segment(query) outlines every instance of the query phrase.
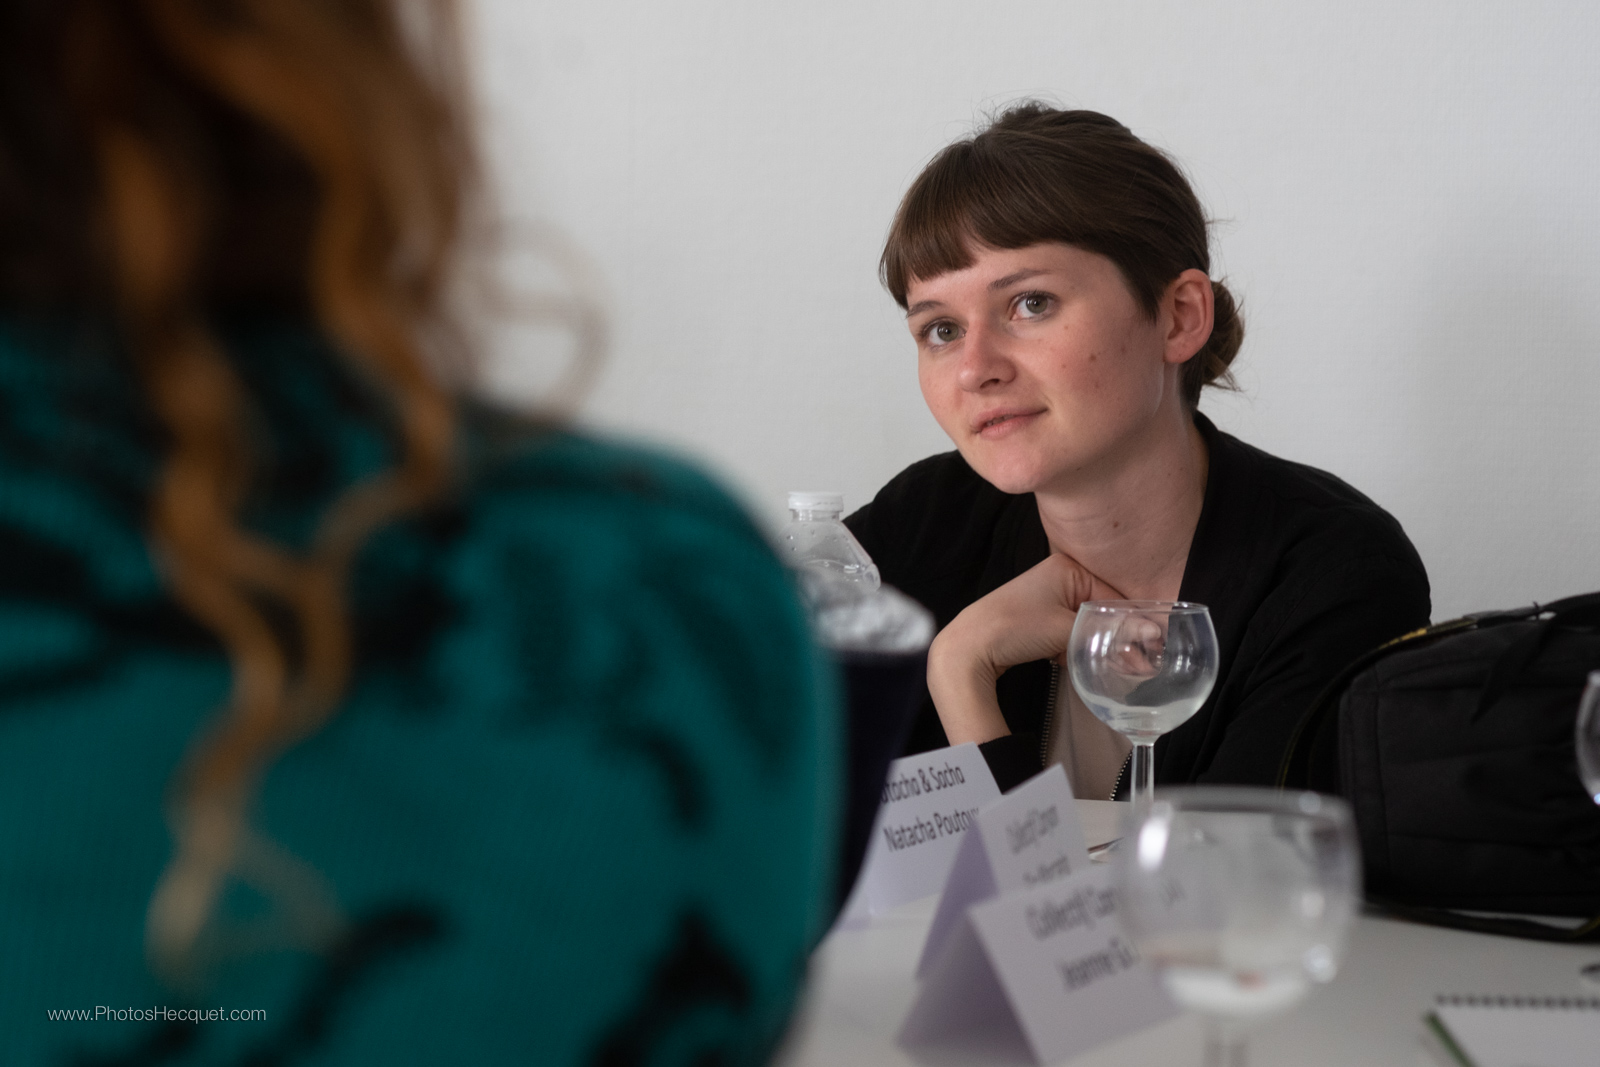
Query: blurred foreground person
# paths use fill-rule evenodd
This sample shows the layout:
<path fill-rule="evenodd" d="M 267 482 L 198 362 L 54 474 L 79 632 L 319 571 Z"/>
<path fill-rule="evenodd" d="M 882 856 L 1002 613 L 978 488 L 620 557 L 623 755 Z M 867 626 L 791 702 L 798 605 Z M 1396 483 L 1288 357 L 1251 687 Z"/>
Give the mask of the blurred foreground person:
<path fill-rule="evenodd" d="M 837 741 L 831 691 L 779 566 L 748 519 L 704 477 L 664 458 L 496 414 L 452 389 L 449 296 L 473 173 L 460 97 L 451 6 L 366 0 L 10 0 L 0 14 L 0 817 L 0 1063 L 29 1064 L 739 1064 L 763 1062 L 781 1032 L 832 894 Z"/>

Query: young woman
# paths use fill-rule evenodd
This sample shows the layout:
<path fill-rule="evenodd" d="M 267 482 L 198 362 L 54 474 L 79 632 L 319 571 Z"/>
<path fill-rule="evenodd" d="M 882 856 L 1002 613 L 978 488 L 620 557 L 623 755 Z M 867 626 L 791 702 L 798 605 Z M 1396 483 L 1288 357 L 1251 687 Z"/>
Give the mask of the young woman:
<path fill-rule="evenodd" d="M 757 529 L 707 478 L 664 457 L 495 414 L 462 398 L 443 377 L 471 156 L 454 83 L 453 16 L 447 0 L 16 0 L 0 5 L 0 1030 L 0 1064 L 763 1064 L 783 1031 L 810 950 L 832 912 L 838 775 L 835 709 L 786 577 Z"/>
<path fill-rule="evenodd" d="M 1065 763 L 1079 796 L 1105 798 L 1121 787 L 1129 744 L 1087 712 L 1059 671 L 1077 606 L 1090 598 L 1182 600 L 1209 605 L 1221 647 L 1221 675 L 1202 710 L 1157 744 L 1157 782 L 1269 783 L 1302 709 L 1351 657 L 1429 620 L 1429 584 L 1418 556 L 1394 518 L 1333 475 L 1268 455 L 1220 431 L 1196 410 L 1202 387 L 1224 380 L 1244 334 L 1234 299 L 1210 274 L 1206 224 L 1196 197 L 1174 163 L 1107 116 L 1027 104 L 1011 109 L 973 138 L 946 147 L 913 183 L 896 216 L 881 262 L 884 284 L 907 313 L 924 399 L 958 450 L 913 464 L 847 521 L 890 582 L 926 603 L 942 627 L 929 654 L 929 705 L 913 733 L 911 750 L 978 741 L 1005 788 L 1057 760 Z"/>

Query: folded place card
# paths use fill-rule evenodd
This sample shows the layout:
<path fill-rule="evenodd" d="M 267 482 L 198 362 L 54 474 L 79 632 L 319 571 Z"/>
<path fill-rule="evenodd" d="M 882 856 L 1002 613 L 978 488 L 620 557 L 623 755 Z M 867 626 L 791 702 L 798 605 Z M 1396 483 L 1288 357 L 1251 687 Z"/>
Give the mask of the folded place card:
<path fill-rule="evenodd" d="M 848 925 L 907 902 L 939 892 L 965 831 L 973 825 L 980 808 L 1001 794 L 977 744 L 968 743 L 901 758 L 890 765 L 863 867 L 841 921 Z"/>
<path fill-rule="evenodd" d="M 1100 1044 L 1170 1018 L 1178 1012 L 1120 927 L 1111 870 L 1090 868 L 1042 886 L 1002 895 L 969 908 L 935 958 L 898 1039 L 903 1046 L 952 1046 L 994 1062 L 1014 1061 L 1025 1052 L 1037 1063 L 1056 1063 Z"/>
<path fill-rule="evenodd" d="M 916 971 L 919 978 L 925 974 L 945 942 L 972 905 L 997 895 L 1046 884 L 1088 868 L 1089 858 L 1069 781 L 1061 765 L 1055 764 L 978 811 L 975 833 L 966 834 L 957 849 Z"/>

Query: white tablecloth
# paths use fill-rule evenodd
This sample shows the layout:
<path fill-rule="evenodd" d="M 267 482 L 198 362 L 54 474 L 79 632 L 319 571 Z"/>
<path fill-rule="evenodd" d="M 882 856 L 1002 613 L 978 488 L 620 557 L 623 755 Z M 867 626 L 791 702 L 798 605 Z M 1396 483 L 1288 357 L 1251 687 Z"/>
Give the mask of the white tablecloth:
<path fill-rule="evenodd" d="M 1252 1039 L 1252 1067 L 1370 1067 L 1433 1064 L 1422 1048 L 1420 1020 L 1438 994 L 1511 994 L 1545 996 L 1597 996 L 1578 976 L 1581 966 L 1600 961 L 1600 946 L 1551 945 L 1414 925 L 1364 916 L 1355 925 L 1346 961 L 1338 977 L 1293 1011 L 1264 1025 Z M 774 1067 L 866 1067 L 976 1061 L 921 1053 L 917 1059 L 893 1042 L 914 997 L 917 983 L 911 975 L 937 900 L 930 897 L 881 916 L 866 930 L 835 930 L 813 955 L 808 989 L 791 1034 Z M 1185 1067 L 1201 1063 L 1202 1034 L 1198 1018 L 1187 1016 L 1109 1043 L 1071 1061 L 1074 1067 Z M 1114 835 L 1122 805 L 1079 801 L 1086 840 L 1092 845 Z"/>

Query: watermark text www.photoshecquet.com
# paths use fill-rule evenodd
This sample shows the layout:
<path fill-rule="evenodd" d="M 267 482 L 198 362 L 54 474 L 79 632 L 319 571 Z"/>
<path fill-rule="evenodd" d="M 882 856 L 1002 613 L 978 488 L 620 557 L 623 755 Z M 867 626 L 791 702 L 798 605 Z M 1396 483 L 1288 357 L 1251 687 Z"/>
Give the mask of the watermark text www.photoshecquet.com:
<path fill-rule="evenodd" d="M 100 1005 L 90 1008 L 46 1009 L 47 1020 L 65 1022 L 183 1022 L 196 1023 L 221 1022 L 260 1022 L 266 1020 L 266 1009 L 186 1008 L 153 1007 L 141 1008 L 129 1007 L 121 1008 Z"/>

